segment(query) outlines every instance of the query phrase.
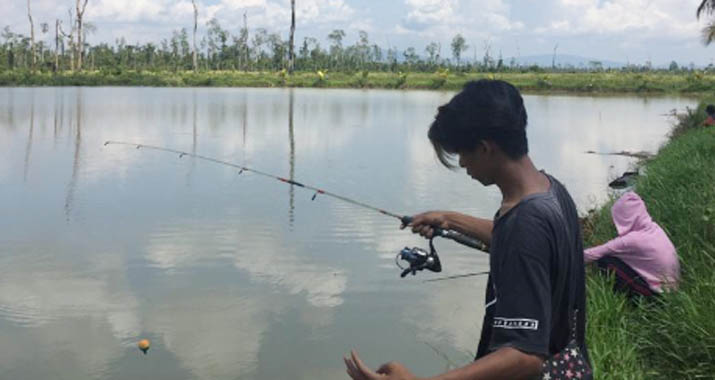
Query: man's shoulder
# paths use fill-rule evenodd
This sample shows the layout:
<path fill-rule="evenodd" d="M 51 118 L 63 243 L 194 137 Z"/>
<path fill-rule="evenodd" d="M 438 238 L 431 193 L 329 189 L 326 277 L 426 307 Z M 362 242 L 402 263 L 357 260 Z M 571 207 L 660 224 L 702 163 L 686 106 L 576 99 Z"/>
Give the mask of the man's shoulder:
<path fill-rule="evenodd" d="M 523 233 L 552 231 L 561 228 L 555 226 L 577 223 L 578 219 L 576 214 L 575 205 L 566 188 L 557 180 L 553 177 L 547 174 L 551 183 L 549 190 L 542 193 L 531 194 L 523 199 L 508 213 L 495 224 L 495 230 L 510 231 L 520 231 Z"/>
<path fill-rule="evenodd" d="M 530 197 L 519 204 L 519 215 L 521 220 L 546 219 L 556 216 L 561 213 L 561 208 L 558 194 L 554 192 L 552 187 L 552 189 L 545 193 L 543 193 Z"/>
<path fill-rule="evenodd" d="M 549 235 L 548 231 L 552 230 L 552 225 L 560 219 L 559 215 L 560 213 L 558 204 L 552 196 L 545 193 L 534 196 L 519 203 L 506 218 L 507 220 L 500 221 L 498 230 L 513 239 L 515 234 L 521 236 L 519 240 L 531 240 L 538 237 L 545 237 Z"/>
<path fill-rule="evenodd" d="M 575 205 L 567 190 L 562 184 L 551 176 L 552 185 L 549 191 L 529 197 L 519 204 L 518 216 L 514 222 L 515 225 L 540 225 L 544 226 L 549 225 L 565 223 L 571 223 L 578 220 L 574 218 L 575 212 Z"/>

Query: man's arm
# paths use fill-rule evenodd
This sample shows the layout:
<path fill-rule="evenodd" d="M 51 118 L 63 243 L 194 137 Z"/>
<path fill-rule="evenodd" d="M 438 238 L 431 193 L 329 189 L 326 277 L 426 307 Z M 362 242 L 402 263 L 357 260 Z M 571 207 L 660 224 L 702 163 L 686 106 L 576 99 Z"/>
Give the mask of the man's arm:
<path fill-rule="evenodd" d="M 486 380 L 515 380 L 532 378 L 541 372 L 543 359 L 536 355 L 530 355 L 513 348 L 505 347 L 463 367 L 453 370 L 425 380 L 467 380 L 471 379 Z M 353 380 L 420 380 L 399 362 L 390 362 L 383 365 L 376 371 L 372 370 L 363 363 L 353 350 L 350 357 L 344 357 L 348 373 Z"/>
<path fill-rule="evenodd" d="M 528 354 L 511 347 L 504 347 L 480 359 L 465 366 L 428 379 L 431 380 L 465 380 L 469 379 L 490 380 L 495 380 L 529 379 L 539 375 L 542 368 L 543 358 L 537 355 Z"/>
<path fill-rule="evenodd" d="M 489 245 L 491 241 L 493 225 L 493 221 L 487 219 L 479 218 L 456 212 L 442 211 L 431 211 L 423 213 L 414 216 L 412 221 L 408 226 L 412 226 L 412 231 L 426 237 L 431 237 L 434 231 L 432 227 L 438 227 L 457 231 L 476 238 Z"/>

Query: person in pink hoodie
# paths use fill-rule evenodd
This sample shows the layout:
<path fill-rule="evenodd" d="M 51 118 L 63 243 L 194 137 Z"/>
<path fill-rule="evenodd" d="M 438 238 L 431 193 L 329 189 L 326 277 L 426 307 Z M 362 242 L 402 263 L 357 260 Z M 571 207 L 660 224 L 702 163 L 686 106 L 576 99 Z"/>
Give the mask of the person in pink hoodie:
<path fill-rule="evenodd" d="M 662 228 L 652 220 L 642 199 L 632 190 L 622 195 L 614 204 L 612 208 L 612 217 L 619 236 L 602 245 L 586 249 L 584 259 L 586 263 L 596 262 L 603 272 L 614 274 L 616 279 L 615 289 L 624 291 L 630 296 L 636 295 L 649 296 L 676 289 L 680 275 L 680 268 L 677 254 L 674 246 Z"/>

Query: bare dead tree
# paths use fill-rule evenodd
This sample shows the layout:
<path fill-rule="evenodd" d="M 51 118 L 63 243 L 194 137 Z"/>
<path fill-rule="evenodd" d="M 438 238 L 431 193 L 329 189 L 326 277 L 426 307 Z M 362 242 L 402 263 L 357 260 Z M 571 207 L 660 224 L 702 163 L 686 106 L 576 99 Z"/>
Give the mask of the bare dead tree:
<path fill-rule="evenodd" d="M 193 70 L 197 72 L 198 64 L 197 60 L 196 39 L 197 28 L 198 10 L 197 5 L 195 0 L 192 0 L 193 7 L 194 11 L 194 17 L 193 40 L 193 49 L 192 53 L 193 65 Z"/>
<path fill-rule="evenodd" d="M 555 69 L 556 67 L 556 54 L 558 46 L 558 43 L 556 43 L 554 47 L 552 61 L 552 69 Z"/>
<path fill-rule="evenodd" d="M 76 9 L 77 31 L 77 70 L 82 70 L 82 63 L 83 47 L 84 43 L 83 39 L 83 16 L 87 6 L 88 0 L 84 0 L 82 4 L 82 0 L 76 0 Z M 81 2 L 82 6 L 80 7 Z"/>
<path fill-rule="evenodd" d="M 88 34 L 92 34 L 96 32 L 97 28 L 96 27 L 93 23 L 88 22 L 84 22 L 82 30 L 82 38 L 83 44 L 86 44 L 86 39 Z M 94 52 L 90 52 L 89 54 L 90 64 L 90 70 L 94 70 Z"/>
<path fill-rule="evenodd" d="M 248 38 L 249 34 L 247 20 L 247 13 L 248 12 L 244 11 L 243 16 L 244 25 L 244 29 L 246 34 L 246 37 L 244 45 L 244 51 L 246 66 L 247 67 L 243 70 L 246 71 L 249 69 L 250 61 L 251 63 L 250 56 L 250 51 L 248 45 Z"/>
<path fill-rule="evenodd" d="M 64 32 L 62 28 L 62 21 L 59 22 L 59 28 L 61 35 L 65 38 L 67 38 L 70 44 L 69 49 L 70 47 L 70 68 L 73 72 L 75 69 L 75 52 L 74 39 L 75 25 L 73 20 L 73 16 L 72 9 L 68 10 L 69 19 L 69 23 L 71 26 L 69 33 Z"/>
<path fill-rule="evenodd" d="M 38 47 L 40 51 L 39 52 L 39 57 L 40 65 L 44 67 L 45 61 L 45 53 L 49 50 L 47 49 L 46 49 L 43 42 L 42 41 L 44 41 L 44 35 L 48 33 L 49 27 L 48 23 L 41 23 L 40 25 L 40 29 L 42 36 L 40 37 L 41 39 L 42 40 Z"/>
<path fill-rule="evenodd" d="M 290 29 L 289 50 L 289 71 L 292 75 L 294 68 L 295 59 L 294 48 L 294 44 L 295 22 L 295 0 L 291 0 L 291 25 Z"/>
<path fill-rule="evenodd" d="M 53 71 L 56 72 L 59 70 L 59 51 L 60 29 L 60 20 L 56 18 L 55 31 L 55 41 L 54 64 Z"/>
<path fill-rule="evenodd" d="M 485 68 L 490 68 L 493 64 L 493 59 L 491 56 L 491 47 L 492 47 L 490 38 L 484 40 L 483 45 L 484 54 L 483 59 L 483 64 Z M 476 46 L 475 48 L 475 62 L 476 60 Z"/>
<path fill-rule="evenodd" d="M 36 64 L 36 53 L 35 48 L 34 29 L 34 25 L 33 20 L 31 15 L 30 0 L 27 0 L 28 20 L 29 18 L 30 27 L 31 31 L 30 47 L 32 58 L 32 70 L 35 70 Z"/>

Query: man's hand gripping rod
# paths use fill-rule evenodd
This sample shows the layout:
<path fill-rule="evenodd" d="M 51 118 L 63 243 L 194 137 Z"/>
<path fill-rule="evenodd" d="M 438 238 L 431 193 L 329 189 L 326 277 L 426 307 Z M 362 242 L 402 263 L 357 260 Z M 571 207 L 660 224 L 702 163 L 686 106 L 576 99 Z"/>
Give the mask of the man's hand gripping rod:
<path fill-rule="evenodd" d="M 453 240 L 463 245 L 488 253 L 490 248 L 483 242 L 477 239 L 458 232 L 453 230 L 447 230 L 437 227 L 433 226 L 434 232 L 434 236 L 437 236 Z M 408 225 L 414 219 L 410 216 L 404 216 L 400 218 L 404 226 Z"/>

